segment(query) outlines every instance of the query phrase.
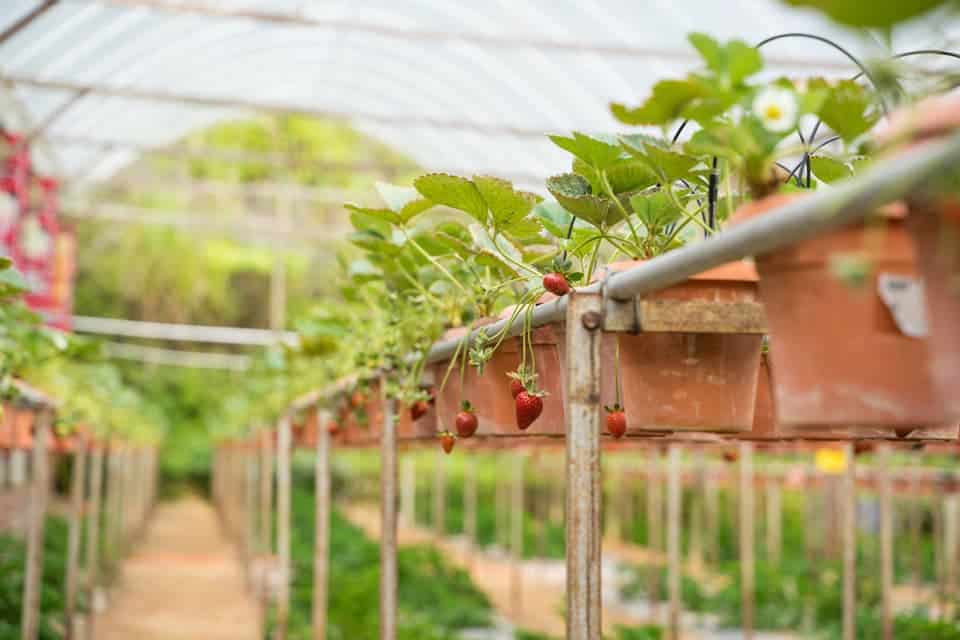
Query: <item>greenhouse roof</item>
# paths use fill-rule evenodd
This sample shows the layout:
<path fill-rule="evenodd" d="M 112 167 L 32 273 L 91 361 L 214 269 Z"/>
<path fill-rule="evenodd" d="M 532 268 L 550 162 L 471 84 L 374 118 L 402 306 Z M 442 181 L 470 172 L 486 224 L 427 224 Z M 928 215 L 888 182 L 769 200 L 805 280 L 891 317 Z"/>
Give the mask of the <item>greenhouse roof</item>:
<path fill-rule="evenodd" d="M 261 111 L 303 113 L 342 119 L 369 135 L 407 153 L 426 169 L 546 176 L 565 168 L 566 158 L 543 134 L 574 129 L 595 132 L 618 128 L 608 110 L 610 101 L 638 102 L 658 79 L 683 73 L 697 62 L 684 36 L 700 30 L 720 38 L 740 37 L 754 43 L 781 32 L 807 32 L 830 37 L 864 58 L 889 52 L 875 41 L 830 25 L 818 15 L 772 1 L 730 0 L 726 2 L 589 0 L 458 3 L 439 0 L 371 0 L 366 2 L 282 0 L 5 0 L 0 11 L 0 74 L 4 81 L 3 122 L 31 134 L 40 148 L 36 160 L 43 170 L 72 180 L 106 178 L 148 149 L 169 146 L 192 130 L 223 120 Z M 770 73 L 845 76 L 856 70 L 841 52 L 814 40 L 791 37 L 765 47 Z M 897 33 L 890 51 L 947 46 L 960 34 L 960 26 L 927 20 Z"/>

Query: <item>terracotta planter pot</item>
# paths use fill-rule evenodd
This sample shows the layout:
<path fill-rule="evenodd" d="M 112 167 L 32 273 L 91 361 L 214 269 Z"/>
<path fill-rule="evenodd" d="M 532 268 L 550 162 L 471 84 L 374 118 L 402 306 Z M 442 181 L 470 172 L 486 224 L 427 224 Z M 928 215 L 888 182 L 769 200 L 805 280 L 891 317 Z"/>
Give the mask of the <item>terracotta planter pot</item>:
<path fill-rule="evenodd" d="M 27 450 L 33 448 L 33 431 L 34 415 L 32 411 L 21 409 L 13 409 L 9 411 L 13 414 L 13 430 L 12 447 L 16 449 Z"/>
<path fill-rule="evenodd" d="M 62 435 L 52 430 L 51 445 L 51 451 L 56 454 L 62 455 L 72 453 L 76 450 L 77 438 L 76 434 Z"/>
<path fill-rule="evenodd" d="M 3 414 L 0 420 L 0 450 L 6 450 L 12 448 L 14 443 L 14 410 L 10 407 L 3 407 Z"/>
<path fill-rule="evenodd" d="M 924 204 L 913 203 L 906 223 L 916 245 L 919 265 L 924 282 L 930 345 L 930 364 L 933 378 L 945 409 L 951 418 L 960 420 L 960 327 L 960 200 L 954 197 Z"/>
<path fill-rule="evenodd" d="M 835 230 L 755 259 L 760 276 L 759 291 L 768 319 L 774 400 L 778 425 L 786 430 L 834 429 L 911 428 L 947 423 L 929 372 L 928 342 L 902 334 L 877 291 L 879 274 L 916 276 L 914 248 L 902 219 L 890 214 L 882 224 L 859 223 Z M 839 254 L 862 254 L 873 267 L 863 288 L 850 288 L 831 272 L 831 258 Z M 735 216 L 736 222 L 759 216 L 800 196 L 779 195 L 746 205 Z"/>
<path fill-rule="evenodd" d="M 519 367 L 521 360 L 521 338 L 506 339 L 485 366 L 483 376 L 478 375 L 475 368 L 467 366 L 461 398 L 459 379 L 459 368 L 451 372 L 445 388 L 437 394 L 436 406 L 441 430 L 446 429 L 453 430 L 455 417 L 464 398 L 472 402 L 479 424 L 477 434 L 564 434 L 562 367 L 558 333 L 552 326 L 534 329 L 531 336 L 539 388 L 547 393 L 542 414 L 526 431 L 520 431 L 516 425 L 515 402 L 510 390 L 510 373 Z M 448 364 L 444 363 L 435 367 L 435 380 L 442 380 Z"/>
<path fill-rule="evenodd" d="M 605 334 L 602 348 L 601 398 L 604 405 L 613 405 L 616 397 L 615 374 L 616 349 L 619 344 L 622 399 L 628 422 L 628 433 L 684 431 L 709 432 L 747 432 L 753 427 L 762 340 L 761 334 L 642 333 L 637 335 Z M 721 266 L 697 275 L 682 283 L 650 295 L 645 299 L 662 299 L 736 301 L 756 299 L 756 274 L 750 263 L 740 262 Z M 623 270 L 637 266 L 636 261 L 611 264 L 610 269 Z"/>
<path fill-rule="evenodd" d="M 762 354 L 761 358 L 754 409 L 754 417 L 752 429 L 748 435 L 755 438 L 773 437 L 777 436 L 777 431 L 771 381 L 771 374 L 767 354 Z"/>

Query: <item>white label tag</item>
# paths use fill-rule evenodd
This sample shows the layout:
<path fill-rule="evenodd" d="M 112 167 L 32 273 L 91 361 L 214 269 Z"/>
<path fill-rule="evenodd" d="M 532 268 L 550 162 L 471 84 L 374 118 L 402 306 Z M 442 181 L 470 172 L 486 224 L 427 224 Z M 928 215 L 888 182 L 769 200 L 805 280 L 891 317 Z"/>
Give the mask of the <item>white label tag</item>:
<path fill-rule="evenodd" d="M 897 326 L 904 335 L 917 338 L 927 337 L 928 331 L 923 282 L 918 278 L 910 276 L 896 274 L 880 273 L 878 277 L 878 293 L 884 303 L 891 313 Z"/>

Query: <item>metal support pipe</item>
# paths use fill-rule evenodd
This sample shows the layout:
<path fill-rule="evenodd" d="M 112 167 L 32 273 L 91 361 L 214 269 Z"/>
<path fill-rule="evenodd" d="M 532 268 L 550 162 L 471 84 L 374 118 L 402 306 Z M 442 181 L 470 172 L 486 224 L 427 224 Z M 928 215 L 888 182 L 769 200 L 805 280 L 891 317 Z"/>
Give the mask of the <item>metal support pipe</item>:
<path fill-rule="evenodd" d="M 76 640 L 76 607 L 79 582 L 79 558 L 85 496 L 85 483 L 87 452 L 87 440 L 80 438 L 77 444 L 77 449 L 73 457 L 73 466 L 71 472 L 71 487 L 66 576 L 66 592 L 64 613 L 65 633 L 66 640 Z"/>
<path fill-rule="evenodd" d="M 46 411 L 41 411 L 35 418 L 35 429 L 32 453 L 32 471 L 27 539 L 26 567 L 22 605 L 21 626 L 21 640 L 36 640 L 39 632 L 40 596 L 42 581 L 44 528 L 48 495 L 50 487 L 47 448 L 52 416 Z"/>
<path fill-rule="evenodd" d="M 384 419 L 381 440 L 381 563 L 380 586 L 380 640 L 395 640 L 397 628 L 397 592 L 398 588 L 397 549 L 397 441 L 395 420 L 396 406 L 395 400 L 386 396 L 386 385 L 380 385 L 384 392 Z"/>
<path fill-rule="evenodd" d="M 946 138 L 903 151 L 895 157 L 878 161 L 856 178 L 837 183 L 830 188 L 816 191 L 765 215 L 719 233 L 704 241 L 659 256 L 629 270 L 613 274 L 603 283 L 596 283 L 578 290 L 580 294 L 597 293 L 605 286 L 606 294 L 614 300 L 626 300 L 682 282 L 691 276 L 722 264 L 784 247 L 831 229 L 860 220 L 880 206 L 914 192 L 933 176 L 960 163 L 960 132 Z M 536 327 L 563 320 L 572 296 L 565 296 L 537 306 L 533 313 L 532 325 Z M 435 343 L 428 355 L 428 362 L 438 362 L 450 359 L 463 340 L 459 338 Z M 476 330 L 491 335 L 503 329 L 510 321 L 506 319 Z M 523 318 L 515 318 L 508 335 L 518 335 L 523 328 Z"/>
<path fill-rule="evenodd" d="M 567 398 L 566 415 L 566 475 L 567 497 L 566 524 L 566 558 L 567 576 L 566 628 L 568 640 L 598 640 L 601 635 L 601 560 L 600 519 L 602 496 L 600 477 L 600 438 L 601 424 L 600 387 L 600 358 L 603 300 L 599 294 L 576 291 L 567 296 L 566 343 Z"/>
<path fill-rule="evenodd" d="M 274 640 L 286 640 L 289 620 L 290 602 L 291 559 L 290 552 L 291 467 L 291 428 L 289 416 L 283 416 L 278 423 L 277 466 L 277 552 L 281 579 L 277 597 L 276 610 L 276 622 Z"/>
<path fill-rule="evenodd" d="M 314 560 L 313 615 L 313 640 L 325 640 L 327 619 L 327 595 L 328 585 L 331 487 L 330 482 L 330 434 L 327 426 L 330 419 L 329 411 L 318 411 L 317 419 L 318 427 L 315 466 L 315 535 Z"/>

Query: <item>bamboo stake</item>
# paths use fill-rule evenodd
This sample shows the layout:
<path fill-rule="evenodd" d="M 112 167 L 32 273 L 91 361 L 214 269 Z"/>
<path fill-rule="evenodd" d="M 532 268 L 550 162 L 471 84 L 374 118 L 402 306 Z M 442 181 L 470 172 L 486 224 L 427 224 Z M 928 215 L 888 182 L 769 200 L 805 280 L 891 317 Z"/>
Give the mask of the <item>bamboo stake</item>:
<path fill-rule="evenodd" d="M 518 618 L 523 614 L 523 541 L 524 529 L 523 525 L 524 509 L 524 458 L 523 454 L 517 453 L 513 457 L 511 540 L 511 559 L 510 590 L 514 613 Z"/>
<path fill-rule="evenodd" d="M 380 640 L 395 640 L 397 627 L 397 510 L 396 506 L 397 460 L 395 417 L 395 402 L 384 394 L 384 421 L 381 439 L 381 566 L 380 589 Z"/>
<path fill-rule="evenodd" d="M 566 629 L 568 640 L 597 640 L 601 634 L 601 568 L 600 513 L 602 498 L 600 483 L 601 454 L 600 450 L 601 406 L 597 400 L 600 396 L 600 349 L 602 337 L 603 299 L 600 295 L 575 291 L 564 298 L 567 302 L 566 331 L 566 487 L 566 559 L 567 575 Z"/>
<path fill-rule="evenodd" d="M 468 557 L 468 564 L 472 557 L 472 553 L 477 541 L 477 510 L 476 453 L 471 451 L 468 455 L 465 465 L 464 474 L 464 532 L 469 552 Z"/>
<path fill-rule="evenodd" d="M 680 469 L 681 449 L 679 445 L 671 444 L 669 449 L 667 522 L 668 530 L 667 537 L 669 612 L 668 618 L 669 636 L 670 640 L 679 640 L 681 635 L 681 613 L 682 609 L 681 572 L 681 534 L 682 503 Z"/>
<path fill-rule="evenodd" d="M 415 515 L 416 471 L 415 461 L 413 457 L 409 455 L 403 458 L 400 462 L 400 503 L 399 520 L 404 526 L 412 527 L 416 524 Z"/>
<path fill-rule="evenodd" d="M 714 465 L 706 465 L 703 477 L 704 484 L 705 520 L 705 525 L 707 536 L 706 555 L 710 563 L 717 563 L 719 559 L 719 496 L 716 482 L 711 481 L 711 473 Z"/>
<path fill-rule="evenodd" d="M 51 417 L 47 411 L 42 411 L 36 415 L 34 439 L 32 453 L 32 480 L 30 490 L 30 500 L 27 539 L 26 570 L 25 574 L 21 622 L 21 640 L 36 640 L 39 631 L 40 595 L 42 579 L 44 531 L 47 502 L 50 485 L 47 450 L 47 443 L 50 429 Z"/>
<path fill-rule="evenodd" d="M 623 540 L 622 531 L 622 522 L 620 513 L 622 496 L 621 488 L 623 483 L 619 466 L 614 458 L 609 461 L 607 467 L 610 486 L 609 499 L 605 505 L 605 532 L 607 537 L 612 541 L 619 542 Z"/>
<path fill-rule="evenodd" d="M 261 433 L 260 464 L 259 470 L 260 476 L 260 487 L 258 493 L 259 500 L 260 536 L 261 552 L 270 553 L 273 548 L 272 518 L 273 506 L 273 460 L 270 430 L 264 429 Z"/>
<path fill-rule="evenodd" d="M 908 510 L 910 534 L 912 576 L 912 580 L 915 587 L 919 588 L 923 575 L 923 548 L 921 543 L 922 527 L 924 507 L 923 499 L 919 498 L 915 504 L 908 505 Z M 912 483 L 918 496 L 922 495 L 919 490 L 921 482 L 919 476 L 915 475 Z"/>
<path fill-rule="evenodd" d="M 956 570 L 957 556 L 957 529 L 958 507 L 958 496 L 954 494 L 948 494 L 943 498 L 944 508 L 944 556 L 945 560 L 944 567 L 945 576 L 944 583 L 944 605 L 942 614 L 945 619 L 952 619 L 956 593 L 957 574 Z"/>
<path fill-rule="evenodd" d="M 331 500 L 330 477 L 330 435 L 327 427 L 330 417 L 328 411 L 320 411 L 317 416 L 318 426 L 315 466 L 315 537 L 314 560 L 313 615 L 313 640 L 325 640 L 326 636 L 329 569 L 330 506 Z"/>
<path fill-rule="evenodd" d="M 291 472 L 290 466 L 291 458 L 291 429 L 289 416 L 283 416 L 278 424 L 277 465 L 277 543 L 280 581 L 276 606 L 276 622 L 274 640 L 286 640 L 289 620 L 291 567 L 290 546 Z"/>
<path fill-rule="evenodd" d="M 69 521 L 65 608 L 65 640 L 75 640 L 77 636 L 76 631 L 76 603 L 77 597 L 80 544 L 83 516 L 85 486 L 86 464 L 87 456 L 85 439 L 80 438 L 77 444 L 77 449 L 74 455 L 71 477 L 70 513 Z"/>
<path fill-rule="evenodd" d="M 103 449 L 101 443 L 94 443 L 91 448 L 90 490 L 90 502 L 87 514 L 87 540 L 86 555 L 87 583 L 86 587 L 89 595 L 90 607 L 87 622 L 85 626 L 86 640 L 93 640 L 95 636 L 95 626 L 97 598 L 100 568 L 101 561 L 99 549 L 104 457 Z"/>
<path fill-rule="evenodd" d="M 846 460 L 846 467 L 842 485 L 842 530 L 843 564 L 843 640 L 855 640 L 856 634 L 856 497 L 855 489 L 856 469 L 853 444 L 847 444 L 845 448 Z"/>
<path fill-rule="evenodd" d="M 743 441 L 740 445 L 740 502 L 739 506 L 740 524 L 740 547 L 742 615 L 743 633 L 744 640 L 751 640 L 754 636 L 754 609 L 755 587 L 754 548 L 754 508 L 753 461 L 753 445 Z"/>
<path fill-rule="evenodd" d="M 883 640 L 893 640 L 893 582 L 894 578 L 893 563 L 893 512 L 891 478 L 889 473 L 890 463 L 890 449 L 887 445 L 880 447 L 878 454 L 878 464 L 880 499 L 880 561 L 882 609 L 881 614 Z"/>

